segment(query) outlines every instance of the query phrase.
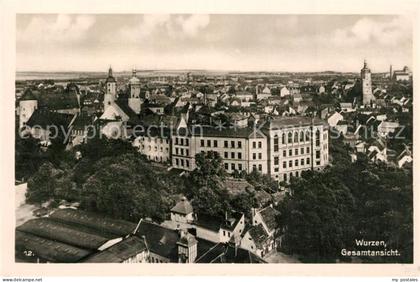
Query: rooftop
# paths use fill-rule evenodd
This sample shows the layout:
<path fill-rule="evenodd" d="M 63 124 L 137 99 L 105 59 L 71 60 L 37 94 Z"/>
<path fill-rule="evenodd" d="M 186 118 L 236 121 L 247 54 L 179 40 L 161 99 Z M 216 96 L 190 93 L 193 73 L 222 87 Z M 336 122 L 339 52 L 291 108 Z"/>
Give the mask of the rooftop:
<path fill-rule="evenodd" d="M 52 240 L 68 244 L 77 247 L 88 249 L 96 250 L 108 240 L 108 238 L 101 236 L 97 233 L 96 234 L 90 229 L 79 226 L 73 226 L 62 223 L 49 218 L 37 218 L 28 221 L 22 225 L 16 228 L 16 230 Z"/>
<path fill-rule="evenodd" d="M 150 252 L 152 252 L 161 256 L 169 259 L 172 261 L 177 261 L 178 255 L 177 247 L 177 243 L 179 239 L 179 234 L 177 231 L 166 228 L 158 225 L 154 223 L 142 220 L 136 233 L 137 236 L 141 238 L 144 236 L 145 239 Z"/>
<path fill-rule="evenodd" d="M 25 262 L 31 259 L 24 256 L 24 251 L 31 251 L 38 257 L 44 260 L 52 262 L 65 263 L 75 263 L 88 256 L 92 251 L 80 248 L 67 244 L 44 238 L 31 234 L 23 232 L 17 230 L 15 233 L 15 239 L 16 257 L 23 258 Z"/>
<path fill-rule="evenodd" d="M 89 212 L 79 210 L 69 209 L 59 209 L 49 216 L 51 218 L 63 222 L 67 224 L 71 223 L 88 227 L 97 230 L 102 233 L 103 232 L 110 233 L 117 236 L 124 236 L 133 232 L 136 228 L 136 224 L 126 221 L 108 218 L 106 218 L 101 215 Z"/>
<path fill-rule="evenodd" d="M 185 215 L 189 214 L 193 212 L 193 208 L 189 201 L 184 197 L 182 197 L 180 201 L 171 209 L 171 213 L 172 212 L 180 214 Z"/>
<path fill-rule="evenodd" d="M 289 127 L 294 126 L 294 127 L 299 126 L 309 126 L 313 123 L 315 125 L 327 125 L 326 122 L 318 118 L 317 117 L 313 118 L 302 116 L 292 116 L 286 117 L 288 116 L 282 117 L 277 117 L 270 120 L 264 125 L 264 128 L 271 129 L 280 129 Z"/>
<path fill-rule="evenodd" d="M 277 228 L 278 226 L 276 218 L 279 214 L 279 212 L 272 207 L 270 205 L 262 210 L 259 211 L 259 212 L 263 219 L 266 225 L 270 231 L 271 231 Z"/>
<path fill-rule="evenodd" d="M 230 231 L 234 230 L 237 225 L 241 219 L 243 215 L 242 213 L 236 212 L 232 212 L 231 214 L 226 216 L 226 218 L 220 218 L 215 216 L 204 214 L 200 214 L 197 216 L 196 225 L 204 228 L 207 229 L 217 232 L 221 229 L 230 230 Z"/>
<path fill-rule="evenodd" d="M 135 236 L 131 236 L 126 238 L 105 250 L 101 252 L 94 254 L 90 256 L 82 262 L 95 263 L 120 263 L 125 261 L 130 258 L 135 256 L 143 251 L 147 250 L 145 243 L 142 239 Z"/>

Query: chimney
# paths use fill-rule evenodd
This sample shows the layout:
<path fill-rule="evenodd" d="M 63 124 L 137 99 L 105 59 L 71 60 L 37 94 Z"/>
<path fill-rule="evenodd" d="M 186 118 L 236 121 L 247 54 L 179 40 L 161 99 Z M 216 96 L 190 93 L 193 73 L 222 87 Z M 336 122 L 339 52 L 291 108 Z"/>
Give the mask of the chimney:
<path fill-rule="evenodd" d="M 389 78 L 391 81 L 393 76 L 392 65 L 390 65 L 390 66 L 390 72 L 389 76 L 390 74 Z"/>

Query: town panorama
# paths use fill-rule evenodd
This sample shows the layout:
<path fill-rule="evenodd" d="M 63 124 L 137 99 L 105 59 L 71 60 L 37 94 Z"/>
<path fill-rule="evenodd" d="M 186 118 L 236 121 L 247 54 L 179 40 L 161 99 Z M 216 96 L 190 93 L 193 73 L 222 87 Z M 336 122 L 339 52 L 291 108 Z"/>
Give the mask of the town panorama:
<path fill-rule="evenodd" d="M 373 72 L 375 61 L 361 57 L 358 68 L 351 72 L 325 71 L 312 72 L 169 70 L 119 69 L 111 65 L 101 72 L 18 72 L 16 80 L 16 120 L 15 169 L 16 211 L 15 262 L 50 263 L 409 263 L 413 261 L 413 197 L 412 193 L 413 133 L 413 78 L 410 68 L 396 63 L 385 72 Z"/>

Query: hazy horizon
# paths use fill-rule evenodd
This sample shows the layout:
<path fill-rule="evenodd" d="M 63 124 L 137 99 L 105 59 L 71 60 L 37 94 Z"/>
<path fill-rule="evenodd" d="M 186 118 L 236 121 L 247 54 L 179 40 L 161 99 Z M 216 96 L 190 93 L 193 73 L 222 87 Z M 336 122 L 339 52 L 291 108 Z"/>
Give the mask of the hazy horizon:
<path fill-rule="evenodd" d="M 396 15 L 253 15 L 195 14 L 147 14 L 143 15 L 129 14 L 125 15 L 113 14 L 17 14 L 16 50 L 16 70 L 23 72 L 105 72 L 111 64 L 115 71 L 128 71 L 132 69 L 176 71 L 177 70 L 199 70 L 241 72 L 360 72 L 365 58 L 372 72 L 387 72 L 391 63 L 394 69 L 401 69 L 406 65 L 412 68 L 412 23 L 410 18 Z"/>

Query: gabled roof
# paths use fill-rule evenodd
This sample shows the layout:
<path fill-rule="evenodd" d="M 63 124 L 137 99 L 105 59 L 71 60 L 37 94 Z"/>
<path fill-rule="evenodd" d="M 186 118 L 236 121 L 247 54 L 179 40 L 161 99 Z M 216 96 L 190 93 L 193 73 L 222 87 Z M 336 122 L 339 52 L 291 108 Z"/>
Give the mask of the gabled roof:
<path fill-rule="evenodd" d="M 125 114 L 129 117 L 129 121 L 128 122 L 132 124 L 138 124 L 140 121 L 137 115 L 128 105 L 128 104 L 126 100 L 117 100 L 116 103 Z"/>
<path fill-rule="evenodd" d="M 229 243 L 225 244 L 219 243 L 210 248 L 209 250 L 202 255 L 197 257 L 195 263 L 265 263 L 265 261 L 249 251 L 241 248 L 240 247 L 236 247 Z M 200 248 L 201 240 L 199 239 L 198 247 Z"/>
<path fill-rule="evenodd" d="M 233 231 L 242 218 L 243 214 L 238 212 L 231 212 L 229 216 L 228 215 L 226 219 L 224 218 L 220 218 L 215 216 L 204 214 L 200 214 L 197 216 L 196 225 L 210 230 L 218 232 L 221 228 L 222 229 Z"/>
<path fill-rule="evenodd" d="M 259 224 L 256 226 L 251 227 L 248 231 L 252 238 L 255 244 L 258 249 L 262 249 L 264 247 L 264 243 L 269 239 L 269 235 L 265 230 L 262 225 L 263 224 Z"/>
<path fill-rule="evenodd" d="M 174 262 L 177 261 L 178 255 L 177 247 L 177 243 L 179 239 L 179 235 L 177 231 L 166 228 L 158 225 L 154 223 L 142 220 L 135 235 L 145 239 L 148 247 L 149 251 L 159 255 L 170 260 Z"/>
<path fill-rule="evenodd" d="M 185 215 L 189 214 L 193 212 L 193 208 L 189 201 L 184 197 L 182 197 L 180 201 L 171 209 L 171 213 L 172 212 L 180 214 Z"/>
<path fill-rule="evenodd" d="M 72 124 L 73 128 L 76 129 L 86 129 L 86 127 L 94 123 L 92 117 L 86 114 L 83 113 L 78 115 L 77 116 Z"/>
<path fill-rule="evenodd" d="M 74 115 L 55 112 L 49 111 L 50 110 L 36 109 L 26 124 L 30 127 L 37 126 L 39 126 L 45 129 L 49 126 L 55 125 L 56 126 L 62 127 L 66 130 L 68 128 L 71 122 L 74 117 Z"/>
<path fill-rule="evenodd" d="M 276 217 L 279 215 L 279 211 L 275 210 L 273 207 L 269 206 L 259 211 L 260 214 L 263 220 L 270 232 L 276 229 L 278 226 Z"/>
<path fill-rule="evenodd" d="M 37 100 L 37 98 L 32 92 L 30 89 L 26 89 L 24 93 L 20 99 L 21 101 L 26 100 Z"/>

